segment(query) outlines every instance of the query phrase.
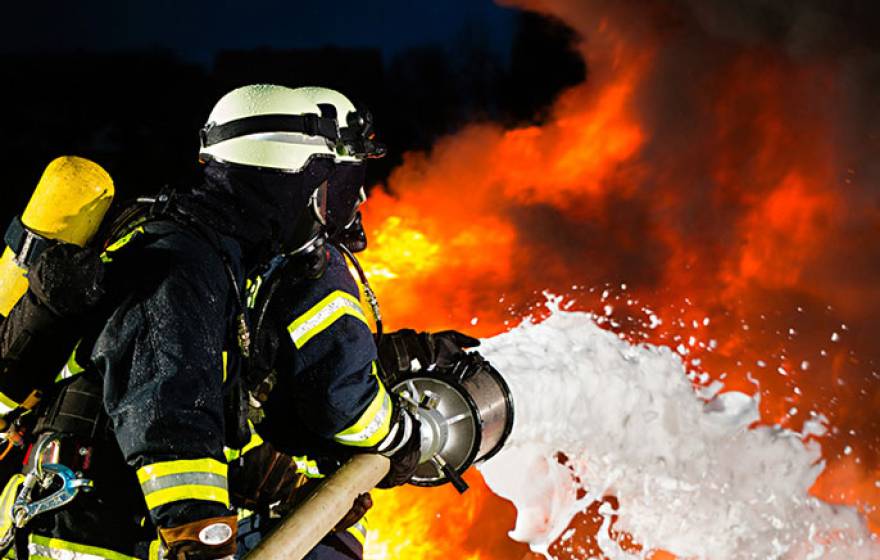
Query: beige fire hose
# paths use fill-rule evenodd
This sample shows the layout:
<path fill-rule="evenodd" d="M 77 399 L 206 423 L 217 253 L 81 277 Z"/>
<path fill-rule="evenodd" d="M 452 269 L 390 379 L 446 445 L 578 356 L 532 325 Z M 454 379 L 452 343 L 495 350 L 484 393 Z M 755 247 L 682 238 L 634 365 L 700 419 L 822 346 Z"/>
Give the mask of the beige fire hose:
<path fill-rule="evenodd" d="M 247 556 L 247 560 L 300 560 L 327 535 L 351 508 L 357 496 L 373 489 L 389 471 L 390 463 L 386 457 L 372 454 L 363 454 L 354 457 L 334 474 L 326 479 L 296 510 L 292 511 L 270 535 L 266 538 Z"/>

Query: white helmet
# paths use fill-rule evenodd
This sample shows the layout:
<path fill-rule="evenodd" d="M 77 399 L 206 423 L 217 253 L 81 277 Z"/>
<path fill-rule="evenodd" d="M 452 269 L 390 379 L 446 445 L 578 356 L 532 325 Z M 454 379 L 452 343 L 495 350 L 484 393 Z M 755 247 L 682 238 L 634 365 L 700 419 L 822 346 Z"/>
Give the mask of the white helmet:
<path fill-rule="evenodd" d="M 321 109 L 303 87 L 298 90 L 276 85 L 259 84 L 241 87 L 226 94 L 216 103 L 200 133 L 200 158 L 204 161 L 209 160 L 298 173 L 316 156 L 338 160 L 337 147 L 340 143 L 340 128 L 334 115 L 323 115 Z"/>

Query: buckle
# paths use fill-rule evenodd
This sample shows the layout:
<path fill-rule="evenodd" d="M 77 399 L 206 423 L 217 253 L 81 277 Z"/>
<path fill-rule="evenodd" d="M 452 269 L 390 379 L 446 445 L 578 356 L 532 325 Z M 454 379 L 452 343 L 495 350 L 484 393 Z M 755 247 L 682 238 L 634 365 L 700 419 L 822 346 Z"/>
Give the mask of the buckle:
<path fill-rule="evenodd" d="M 13 260 L 18 267 L 28 269 L 46 248 L 52 245 L 54 241 L 33 232 L 25 226 L 19 216 L 15 216 L 10 223 L 4 235 L 4 241 L 14 254 Z"/>

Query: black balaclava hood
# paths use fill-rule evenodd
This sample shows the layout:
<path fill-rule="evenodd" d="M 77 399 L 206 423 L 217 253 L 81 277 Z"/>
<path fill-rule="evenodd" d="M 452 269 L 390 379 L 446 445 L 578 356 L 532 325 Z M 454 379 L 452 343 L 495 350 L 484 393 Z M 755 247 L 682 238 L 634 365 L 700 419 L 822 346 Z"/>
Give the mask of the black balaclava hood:
<path fill-rule="evenodd" d="M 204 167 L 205 182 L 194 190 L 182 203 L 219 232 L 234 238 L 240 243 L 247 268 L 266 262 L 274 256 L 299 249 L 321 229 L 309 205 L 312 194 L 330 175 L 334 167 L 333 160 L 314 158 L 303 170 L 295 173 L 210 161 Z"/>

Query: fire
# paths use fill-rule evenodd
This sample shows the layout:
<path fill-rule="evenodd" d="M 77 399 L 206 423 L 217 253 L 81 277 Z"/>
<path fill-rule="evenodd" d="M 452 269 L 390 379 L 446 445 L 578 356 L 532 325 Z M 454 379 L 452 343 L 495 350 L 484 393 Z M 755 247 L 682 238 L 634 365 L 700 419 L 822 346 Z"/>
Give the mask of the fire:
<path fill-rule="evenodd" d="M 880 251 L 877 209 L 859 178 L 861 158 L 848 152 L 843 139 L 859 120 L 842 109 L 847 103 L 842 67 L 829 57 L 799 58 L 765 43 L 732 43 L 697 27 L 685 14 L 676 20 L 669 6 L 641 12 L 615 3 L 559 1 L 517 2 L 561 18 L 582 33 L 580 48 L 589 67 L 588 81 L 561 94 L 545 124 L 506 130 L 492 124 L 476 124 L 438 142 L 429 154 L 409 153 L 384 187 L 374 189 L 364 214 L 371 245 L 362 260 L 379 294 L 388 328 L 453 329 L 491 337 L 537 311 L 544 289 L 567 295 L 573 307 L 595 312 L 602 323 L 633 342 L 661 343 L 677 349 L 690 365 L 695 386 L 722 380 L 728 389 L 761 393 L 763 421 L 799 430 L 805 421 L 826 416 L 835 430 L 820 439 L 829 467 L 812 490 L 818 498 L 860 507 L 875 531 L 880 527 L 876 419 L 864 413 L 880 405 L 872 360 L 879 358 L 872 334 L 880 308 L 875 260 Z M 515 518 L 511 507 L 485 489 L 477 472 L 470 472 L 471 492 L 459 497 L 451 488 L 407 488 L 377 494 L 366 558 L 478 558 L 486 560 L 524 558 L 528 549 L 505 538 Z M 574 537 L 552 549 L 559 559 L 584 557 L 599 528 L 589 511 L 573 523 Z M 637 548 L 639 536 L 617 535 Z"/>
<path fill-rule="evenodd" d="M 389 491 L 376 490 L 372 493 L 375 505 L 368 516 L 370 528 L 365 553 L 365 560 L 395 560 L 403 558 L 418 560 L 447 560 L 452 557 L 470 560 L 488 560 L 496 558 L 520 558 L 529 551 L 525 545 L 514 543 L 506 538 L 506 532 L 513 524 L 515 516 L 512 506 L 493 496 L 484 486 L 478 474 L 471 472 L 464 477 L 473 488 L 462 496 L 450 487 L 428 488 L 405 487 Z"/>
<path fill-rule="evenodd" d="M 368 271 L 370 278 L 386 280 L 400 278 L 400 273 L 394 270 L 403 270 L 407 276 L 412 277 L 426 272 L 431 272 L 438 267 L 437 258 L 441 248 L 436 244 L 430 242 L 423 233 L 418 230 L 401 226 L 402 219 L 397 216 L 389 216 L 376 233 L 375 242 L 382 249 L 373 253 Z"/>

